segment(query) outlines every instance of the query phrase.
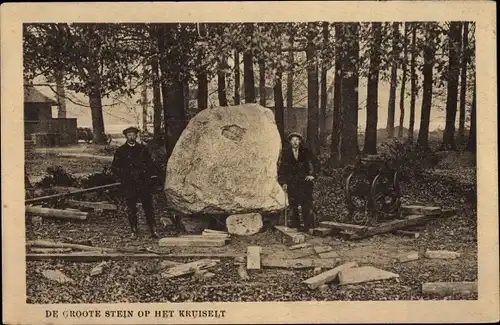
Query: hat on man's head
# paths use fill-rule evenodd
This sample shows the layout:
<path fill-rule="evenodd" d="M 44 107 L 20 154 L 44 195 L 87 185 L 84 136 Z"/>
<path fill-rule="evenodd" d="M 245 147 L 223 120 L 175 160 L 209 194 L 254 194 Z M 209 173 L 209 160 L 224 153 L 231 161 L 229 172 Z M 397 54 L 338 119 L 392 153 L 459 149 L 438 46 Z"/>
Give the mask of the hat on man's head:
<path fill-rule="evenodd" d="M 123 133 L 126 137 L 127 133 L 132 132 L 137 133 L 135 134 L 139 133 L 139 129 L 135 127 L 129 127 L 123 130 Z"/>
<path fill-rule="evenodd" d="M 290 141 L 292 137 L 297 137 L 301 140 L 303 140 L 303 136 L 299 133 L 297 132 L 293 132 L 289 134 L 287 138 L 288 141 Z"/>

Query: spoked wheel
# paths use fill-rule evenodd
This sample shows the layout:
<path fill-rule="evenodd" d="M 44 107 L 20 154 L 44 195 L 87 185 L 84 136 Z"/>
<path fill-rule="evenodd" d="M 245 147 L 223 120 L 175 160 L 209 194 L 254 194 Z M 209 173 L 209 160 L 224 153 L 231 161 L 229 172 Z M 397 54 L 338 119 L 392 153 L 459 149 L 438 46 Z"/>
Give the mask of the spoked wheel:
<path fill-rule="evenodd" d="M 380 217 L 387 217 L 394 216 L 399 210 L 401 202 L 400 201 L 400 190 L 397 172 L 392 175 L 388 175 L 380 174 L 375 177 L 372 183 L 370 193 L 370 209 L 372 213 L 377 219 Z"/>
<path fill-rule="evenodd" d="M 356 224 L 365 225 L 369 222 L 369 216 L 368 211 L 369 201 L 367 195 L 362 195 L 363 181 L 354 178 L 354 172 L 347 177 L 345 185 L 345 191 L 347 207 L 350 219 Z"/>

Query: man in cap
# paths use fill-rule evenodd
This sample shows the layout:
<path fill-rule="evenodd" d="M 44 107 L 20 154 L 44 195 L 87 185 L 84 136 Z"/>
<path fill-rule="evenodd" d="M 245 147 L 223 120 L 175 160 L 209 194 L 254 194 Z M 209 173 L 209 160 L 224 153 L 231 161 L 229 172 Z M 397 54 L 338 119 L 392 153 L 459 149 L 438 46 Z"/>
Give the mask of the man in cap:
<path fill-rule="evenodd" d="M 153 214 L 153 206 L 151 177 L 155 169 L 150 155 L 145 146 L 137 142 L 138 129 L 134 127 L 128 127 L 122 133 L 126 136 L 126 143 L 119 147 L 116 152 L 112 164 L 112 171 L 117 175 L 121 182 L 121 186 L 126 200 L 129 220 L 132 232 L 132 238 L 136 239 L 138 234 L 137 221 L 137 202 L 141 201 L 142 205 L 149 229 L 153 238 L 158 238 L 155 228 L 155 220 Z"/>
<path fill-rule="evenodd" d="M 314 227 L 314 217 L 312 213 L 313 203 L 313 182 L 316 176 L 315 159 L 312 152 L 302 145 L 303 139 L 301 133 L 293 132 L 288 137 L 289 146 L 283 150 L 281 161 L 278 180 L 288 194 L 289 205 L 292 209 L 291 224 L 291 228 L 299 228 L 300 230 L 307 231 Z M 300 227 L 300 220 L 298 206 L 301 206 L 304 223 L 304 227 Z"/>

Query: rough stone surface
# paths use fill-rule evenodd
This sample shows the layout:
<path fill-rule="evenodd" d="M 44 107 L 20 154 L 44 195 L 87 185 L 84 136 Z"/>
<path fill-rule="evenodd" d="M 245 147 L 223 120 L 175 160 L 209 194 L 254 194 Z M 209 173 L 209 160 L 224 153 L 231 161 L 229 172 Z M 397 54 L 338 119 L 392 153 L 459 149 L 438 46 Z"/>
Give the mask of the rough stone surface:
<path fill-rule="evenodd" d="M 413 251 L 406 253 L 402 254 L 397 257 L 398 261 L 402 263 L 405 262 L 407 262 L 417 260 L 419 259 L 419 252 L 417 251 Z"/>
<path fill-rule="evenodd" d="M 59 283 L 62 283 L 73 282 L 73 280 L 65 275 L 65 274 L 58 270 L 45 270 L 41 273 L 48 279 Z"/>
<path fill-rule="evenodd" d="M 281 140 L 272 111 L 256 104 L 243 105 L 205 109 L 192 118 L 177 142 L 168 163 L 165 190 L 168 201 L 172 209 L 184 214 L 240 214 L 254 212 L 276 212 L 284 209 L 285 195 L 277 180 L 277 164 L 281 148 Z"/>
<path fill-rule="evenodd" d="M 197 234 L 202 233 L 204 229 L 208 227 L 209 223 L 208 221 L 201 218 L 184 216 L 180 218 L 180 222 L 185 231 L 190 234 Z"/>
<path fill-rule="evenodd" d="M 232 215 L 226 219 L 226 225 L 229 233 L 236 235 L 252 235 L 258 233 L 262 229 L 263 225 L 263 221 L 261 215 L 257 213 L 251 213 L 247 214 Z"/>

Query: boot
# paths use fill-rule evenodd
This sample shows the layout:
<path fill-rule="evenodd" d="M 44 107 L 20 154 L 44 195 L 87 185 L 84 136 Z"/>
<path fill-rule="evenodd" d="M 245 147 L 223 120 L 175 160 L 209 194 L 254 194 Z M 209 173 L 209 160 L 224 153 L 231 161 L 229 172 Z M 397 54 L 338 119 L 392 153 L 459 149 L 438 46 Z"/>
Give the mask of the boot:
<path fill-rule="evenodd" d="M 291 212 L 290 220 L 291 218 L 290 228 L 294 228 L 296 229 L 300 227 L 300 222 L 299 211 L 297 206 L 293 206 L 291 210 L 292 214 Z"/>

